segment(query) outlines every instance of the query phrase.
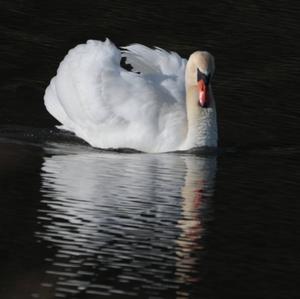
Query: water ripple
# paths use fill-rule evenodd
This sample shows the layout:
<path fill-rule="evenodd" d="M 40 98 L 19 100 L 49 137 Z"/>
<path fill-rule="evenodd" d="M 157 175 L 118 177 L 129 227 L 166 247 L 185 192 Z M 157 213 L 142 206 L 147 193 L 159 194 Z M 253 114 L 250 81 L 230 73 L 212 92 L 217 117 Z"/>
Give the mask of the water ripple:
<path fill-rule="evenodd" d="M 42 169 L 42 182 L 41 191 L 43 195 L 42 206 L 38 215 L 39 228 L 35 237 L 55 250 L 54 257 L 48 261 L 44 280 L 40 287 L 50 289 L 58 297 L 79 296 L 83 294 L 87 298 L 95 296 L 114 296 L 120 298 L 147 296 L 163 296 L 164 292 L 174 292 L 174 298 L 188 298 L 187 288 L 201 280 L 198 268 L 201 263 L 201 253 L 205 247 L 202 238 L 205 231 L 205 222 L 210 213 L 210 199 L 214 190 L 214 179 L 216 168 L 215 156 L 205 157 L 177 154 L 157 155 L 106 153 L 85 151 L 81 149 L 70 154 L 60 153 L 57 149 L 44 158 Z"/>

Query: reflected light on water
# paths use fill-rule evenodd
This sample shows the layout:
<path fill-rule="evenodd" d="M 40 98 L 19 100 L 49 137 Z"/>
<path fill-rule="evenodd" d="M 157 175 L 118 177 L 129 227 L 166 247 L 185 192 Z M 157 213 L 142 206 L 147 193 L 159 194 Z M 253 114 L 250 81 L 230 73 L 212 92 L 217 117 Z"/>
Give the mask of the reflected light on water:
<path fill-rule="evenodd" d="M 181 230 L 180 237 L 175 241 L 178 245 L 177 254 L 179 257 L 176 264 L 176 272 L 179 283 L 189 283 L 198 281 L 200 278 L 197 273 L 198 269 L 194 269 L 198 261 L 195 253 L 202 249 L 202 244 L 200 240 L 205 229 L 204 224 L 204 218 L 208 213 L 210 201 L 208 200 L 213 196 L 214 179 L 216 167 L 215 159 L 187 157 L 185 160 L 186 171 L 184 184 L 181 190 L 182 200 L 181 206 L 182 206 L 181 216 L 178 221 L 178 226 Z"/>
<path fill-rule="evenodd" d="M 215 157 L 201 157 L 193 155 L 167 154 L 162 155 L 126 154 L 80 150 L 72 153 L 64 153 L 53 151 L 45 157 L 42 169 L 42 183 L 43 203 L 38 216 L 39 228 L 36 234 L 37 239 L 45 244 L 51 253 L 47 259 L 47 268 L 40 292 L 45 294 L 45 289 L 59 297 L 83 295 L 87 298 L 97 295 L 107 296 L 136 297 L 154 296 L 163 298 L 168 295 L 179 298 L 189 297 L 185 287 L 198 283 L 201 278 L 201 262 L 199 255 L 204 245 L 201 238 L 205 229 L 204 219 L 208 216 L 210 200 L 213 190 L 216 162 Z"/>

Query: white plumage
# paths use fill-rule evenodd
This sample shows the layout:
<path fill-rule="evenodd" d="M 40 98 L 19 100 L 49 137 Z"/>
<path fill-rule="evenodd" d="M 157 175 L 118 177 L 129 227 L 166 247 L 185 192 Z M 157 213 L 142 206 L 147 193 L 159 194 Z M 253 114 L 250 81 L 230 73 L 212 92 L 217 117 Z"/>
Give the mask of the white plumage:
<path fill-rule="evenodd" d="M 59 128 L 71 131 L 95 147 L 104 148 L 130 148 L 148 152 L 164 152 L 178 150 L 198 146 L 214 146 L 217 144 L 204 144 L 199 144 L 199 138 L 194 142 L 187 142 L 189 126 L 186 105 L 185 73 L 187 61 L 174 52 L 168 52 L 159 48 L 151 49 L 142 45 L 136 44 L 125 47 L 122 52 L 111 42 L 107 38 L 104 42 L 91 40 L 72 49 L 60 64 L 56 75 L 52 80 L 45 93 L 45 104 L 48 111 L 63 125 Z M 126 62 L 132 65 L 133 71 L 129 72 L 120 66 L 121 56 L 126 57 Z M 215 110 L 214 106 L 203 110 L 203 116 L 208 116 Z M 209 118 L 204 117 L 203 121 L 210 123 Z"/>

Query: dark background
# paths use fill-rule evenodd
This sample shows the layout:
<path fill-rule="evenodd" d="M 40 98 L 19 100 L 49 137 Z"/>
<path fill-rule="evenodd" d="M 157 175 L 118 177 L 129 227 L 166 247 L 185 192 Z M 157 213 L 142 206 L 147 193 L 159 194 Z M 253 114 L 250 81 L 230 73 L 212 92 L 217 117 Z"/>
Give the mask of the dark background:
<path fill-rule="evenodd" d="M 9 1 L 0 1 L 0 30 L 1 34 L 0 55 L 1 83 L 0 124 L 17 124 L 38 127 L 52 127 L 56 122 L 46 111 L 43 105 L 43 93 L 50 80 L 55 74 L 59 63 L 70 48 L 89 39 L 103 39 L 108 37 L 119 46 L 137 42 L 151 46 L 156 46 L 175 51 L 185 58 L 196 49 L 209 50 L 216 58 L 216 73 L 213 84 L 218 107 L 221 146 L 234 145 L 283 145 L 299 143 L 297 136 L 299 129 L 299 68 L 300 64 L 299 53 L 299 3 L 295 1 L 249 1 L 237 2 L 228 0 L 224 1 L 121 1 L 77 1 L 49 1 L 45 2 L 30 0 Z"/>
<path fill-rule="evenodd" d="M 14 136 L 14 141 L 0 144 L 0 200 L 1 205 L 0 226 L 0 299 L 30 298 L 39 285 L 46 266 L 45 258 L 53 256 L 54 249 L 37 242 L 34 234 L 38 228 L 36 220 L 39 208 L 45 209 L 42 203 L 44 196 L 41 192 L 41 169 L 46 157 L 51 157 L 42 146 L 32 145 L 30 137 L 43 135 L 43 142 L 58 137 L 45 133 L 57 123 L 44 107 L 43 96 L 45 89 L 56 72 L 58 65 L 70 48 L 89 39 L 103 40 L 107 37 L 119 46 L 137 42 L 151 46 L 157 46 L 174 51 L 185 57 L 195 50 L 209 50 L 216 58 L 216 73 L 212 83 L 217 103 L 220 145 L 226 152 L 219 156 L 214 195 L 211 200 L 213 214 L 211 222 L 205 227 L 205 259 L 197 266 L 202 282 L 190 288 L 191 298 L 298 298 L 298 279 L 299 259 L 296 239 L 299 231 L 299 173 L 299 127 L 300 105 L 299 97 L 300 1 L 202 1 L 95 1 L 77 1 L 0 0 L 0 129 L 8 127 L 19 127 L 26 142 L 15 142 L 20 136 Z M 115 281 L 116 275 L 113 271 L 104 277 Z M 66 148 L 72 150 L 74 144 L 66 140 Z M 170 299 L 176 295 L 170 291 Z"/>

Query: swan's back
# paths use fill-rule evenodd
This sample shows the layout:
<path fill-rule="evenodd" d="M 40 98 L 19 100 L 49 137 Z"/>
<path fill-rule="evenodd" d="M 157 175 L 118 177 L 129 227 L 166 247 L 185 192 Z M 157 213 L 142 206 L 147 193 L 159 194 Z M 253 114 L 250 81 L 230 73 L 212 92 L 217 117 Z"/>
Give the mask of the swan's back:
<path fill-rule="evenodd" d="M 185 103 L 185 97 L 184 74 L 186 61 L 182 59 L 175 53 L 170 53 L 160 49 L 151 49 L 141 45 L 134 45 L 126 47 L 122 53 L 107 39 L 105 42 L 95 41 L 89 41 L 85 44 L 79 45 L 70 51 L 61 63 L 55 76 L 46 90 L 45 97 L 45 104 L 49 112 L 62 124 L 61 128 L 71 131 L 88 142 L 93 146 L 101 148 L 132 148 L 143 151 L 152 152 L 159 152 L 176 150 L 183 141 L 186 135 L 187 126 Z M 126 57 L 128 62 L 133 66 L 134 72 L 130 72 L 120 67 L 120 61 L 122 56 Z"/>

